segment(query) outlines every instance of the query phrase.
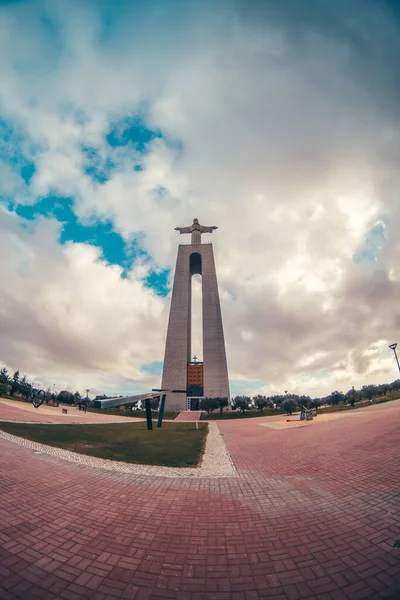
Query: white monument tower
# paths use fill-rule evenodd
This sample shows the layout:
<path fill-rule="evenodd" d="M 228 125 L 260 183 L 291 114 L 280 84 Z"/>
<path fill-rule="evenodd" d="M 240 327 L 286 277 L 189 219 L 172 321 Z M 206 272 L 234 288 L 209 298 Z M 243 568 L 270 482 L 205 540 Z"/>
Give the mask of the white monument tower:
<path fill-rule="evenodd" d="M 187 394 L 177 393 L 167 393 L 166 408 L 180 410 L 197 409 L 201 397 L 229 397 L 229 383 L 222 321 L 212 243 L 201 244 L 201 233 L 212 233 L 217 227 L 206 227 L 199 224 L 198 220 L 194 219 L 192 226 L 175 228 L 182 234 L 191 233 L 191 244 L 179 244 L 166 342 L 162 382 L 162 389 L 188 390 Z M 203 362 L 191 362 L 191 301 L 192 279 L 193 274 L 200 274 L 202 278 L 203 351 Z"/>

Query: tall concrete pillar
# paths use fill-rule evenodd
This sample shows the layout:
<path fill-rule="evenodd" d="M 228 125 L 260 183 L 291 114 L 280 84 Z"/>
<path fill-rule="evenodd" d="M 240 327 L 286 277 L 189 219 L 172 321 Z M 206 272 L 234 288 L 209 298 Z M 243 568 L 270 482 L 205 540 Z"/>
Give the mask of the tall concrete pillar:
<path fill-rule="evenodd" d="M 162 382 L 162 389 L 188 390 L 188 376 L 191 360 L 191 287 L 193 274 L 202 274 L 203 342 L 203 397 L 229 397 L 229 385 L 225 347 L 221 312 L 212 244 L 201 244 L 201 234 L 211 232 L 216 227 L 203 227 L 195 219 L 191 227 L 177 229 L 182 233 L 192 233 L 192 243 L 179 245 L 172 295 L 166 342 Z M 166 407 L 171 410 L 177 409 L 187 410 L 187 395 L 182 393 L 167 393 Z"/>
<path fill-rule="evenodd" d="M 201 244 L 202 270 L 202 301 L 203 323 L 203 353 L 204 375 L 204 396 L 209 397 L 227 397 L 229 400 L 229 384 L 223 328 L 220 304 L 217 281 L 212 244 Z"/>

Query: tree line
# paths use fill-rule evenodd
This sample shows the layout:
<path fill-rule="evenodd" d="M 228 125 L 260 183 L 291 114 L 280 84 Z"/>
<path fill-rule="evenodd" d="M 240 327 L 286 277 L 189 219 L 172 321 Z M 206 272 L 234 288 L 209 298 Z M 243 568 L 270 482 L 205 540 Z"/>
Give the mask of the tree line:
<path fill-rule="evenodd" d="M 352 388 L 345 393 L 336 390 L 324 397 L 319 397 L 311 398 L 310 396 L 293 394 L 286 392 L 284 394 L 267 396 L 263 395 L 257 395 L 252 397 L 243 395 L 232 398 L 230 402 L 225 398 L 205 398 L 200 401 L 200 409 L 206 411 L 210 414 L 215 410 L 219 409 L 222 415 L 223 408 L 230 406 L 231 409 L 243 412 L 256 409 L 261 412 L 267 409 L 275 409 L 284 411 L 290 415 L 295 411 L 303 407 L 307 409 L 312 408 L 318 408 L 323 405 L 336 405 L 345 403 L 354 406 L 356 402 L 365 401 L 371 401 L 375 398 L 385 397 L 389 393 L 400 392 L 400 378 L 389 384 L 372 385 L 366 385 L 359 389 Z"/>
<path fill-rule="evenodd" d="M 209 414 L 218 409 L 222 415 L 224 408 L 228 407 L 243 413 L 247 410 L 256 409 L 261 412 L 267 409 L 275 409 L 284 410 L 290 414 L 296 409 L 304 406 L 305 408 L 312 407 L 318 408 L 321 404 L 320 399 L 312 399 L 308 396 L 290 395 L 277 395 L 268 397 L 263 395 L 257 395 L 252 397 L 243 395 L 234 397 L 229 401 L 227 397 L 207 397 L 200 400 L 199 408 L 205 411 Z"/>
<path fill-rule="evenodd" d="M 0 371 L 0 395 L 4 395 L 12 397 L 18 396 L 23 398 L 28 401 L 36 393 L 40 392 L 41 390 L 28 381 L 25 375 L 21 376 L 18 370 L 12 375 L 9 374 L 7 369 L 3 367 Z M 53 392 L 52 392 L 50 388 L 45 392 L 46 402 L 53 401 L 65 404 L 80 404 L 86 400 L 82 398 L 79 392 L 75 392 L 74 394 L 67 390 L 63 390 L 57 394 Z"/>
<path fill-rule="evenodd" d="M 276 409 L 285 411 L 289 414 L 302 407 L 307 408 L 318 408 L 322 405 L 337 405 L 341 403 L 346 403 L 352 406 L 357 402 L 383 397 L 390 393 L 400 392 L 400 378 L 390 383 L 375 385 L 366 385 L 359 389 L 352 388 L 345 393 L 335 390 L 327 396 L 319 398 L 312 398 L 306 395 L 300 395 L 288 393 L 268 396 L 263 395 L 247 396 L 243 395 L 232 398 L 222 397 L 204 398 L 200 400 L 199 408 L 210 414 L 215 410 L 219 410 L 221 414 L 226 407 L 243 412 L 247 410 L 256 409 L 261 412 L 267 409 Z M 34 393 L 40 391 L 31 383 L 27 379 L 25 375 L 21 376 L 18 370 L 11 376 L 4 366 L 0 371 L 0 395 L 6 395 L 12 397 L 19 396 L 28 401 Z M 78 404 L 86 403 L 90 405 L 94 402 L 82 397 L 79 392 L 73 393 L 67 390 L 63 390 L 57 394 L 49 389 L 45 392 L 47 401 L 53 400 L 65 404 Z M 107 398 L 107 396 L 97 396 L 96 398 Z M 154 405 L 153 410 L 158 408 Z"/>

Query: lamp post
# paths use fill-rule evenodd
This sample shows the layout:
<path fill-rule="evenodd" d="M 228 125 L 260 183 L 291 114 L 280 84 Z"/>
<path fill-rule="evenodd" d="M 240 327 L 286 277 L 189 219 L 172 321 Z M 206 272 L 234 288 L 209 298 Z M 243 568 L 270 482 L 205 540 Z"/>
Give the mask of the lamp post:
<path fill-rule="evenodd" d="M 394 344 L 389 345 L 389 348 L 393 350 L 396 360 L 399 371 L 400 373 L 400 365 L 398 357 L 396 351 L 397 343 L 392 343 Z"/>

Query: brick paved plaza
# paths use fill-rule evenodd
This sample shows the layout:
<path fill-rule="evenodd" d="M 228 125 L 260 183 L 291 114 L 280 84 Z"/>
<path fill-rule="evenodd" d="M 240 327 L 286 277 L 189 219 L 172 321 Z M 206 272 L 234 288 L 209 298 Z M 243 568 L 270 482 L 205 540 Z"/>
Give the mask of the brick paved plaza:
<path fill-rule="evenodd" d="M 164 478 L 113 472 L 63 461 L 0 439 L 1 482 L 0 523 L 0 599 L 134 599 L 229 600 L 322 598 L 327 599 L 400 598 L 400 550 L 393 547 L 400 534 L 400 401 L 396 401 L 323 422 L 314 421 L 304 427 L 272 428 L 259 425 L 267 422 L 265 418 L 217 423 L 239 474 L 233 478 Z M 0 403 L 0 418 L 61 422 L 58 414 L 32 413 Z M 98 420 L 88 413 L 81 422 Z"/>

